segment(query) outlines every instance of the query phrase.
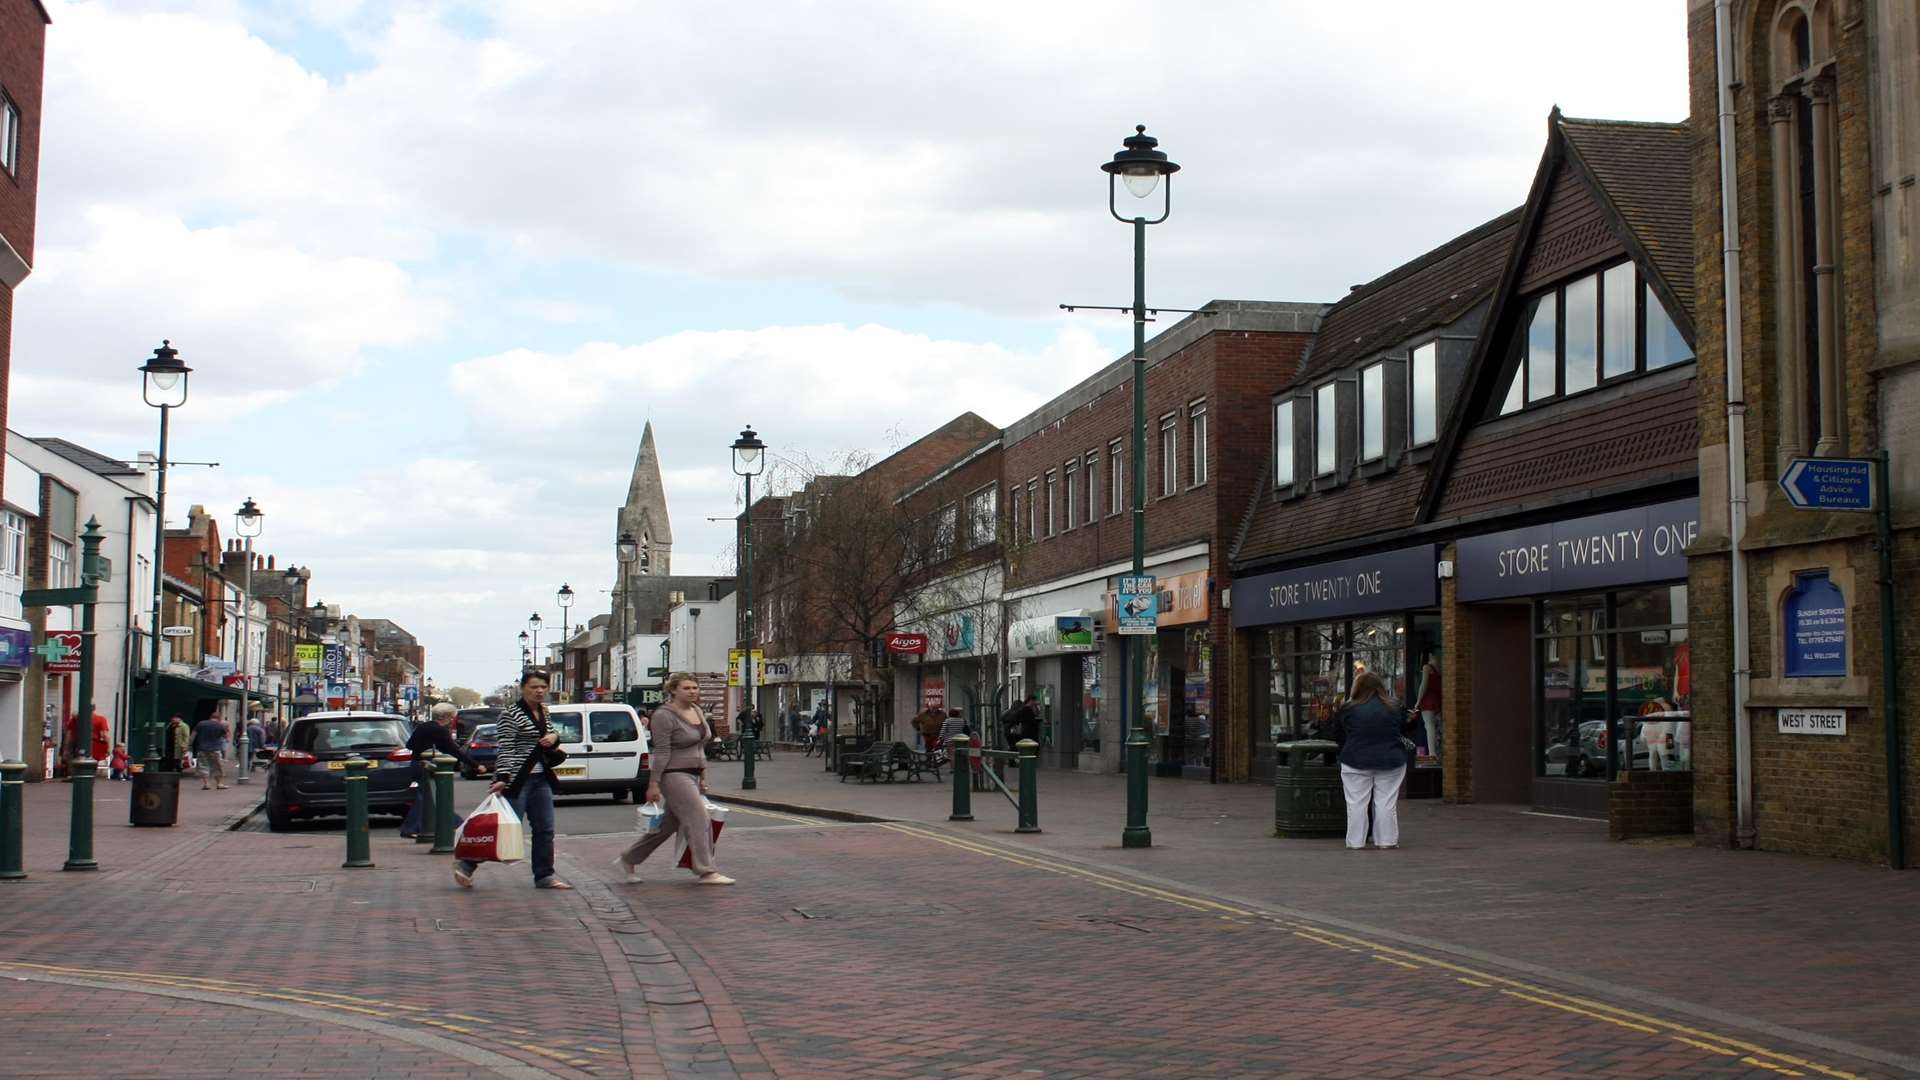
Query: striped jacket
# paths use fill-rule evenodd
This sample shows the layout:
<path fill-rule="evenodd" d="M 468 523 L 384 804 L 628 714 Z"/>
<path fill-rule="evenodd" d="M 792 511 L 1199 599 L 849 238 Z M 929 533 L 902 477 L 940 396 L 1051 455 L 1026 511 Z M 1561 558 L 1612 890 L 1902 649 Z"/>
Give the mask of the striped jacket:
<path fill-rule="evenodd" d="M 497 759 L 494 767 L 495 781 L 506 783 L 509 797 L 516 795 L 524 783 L 527 767 L 541 736 L 541 724 L 530 713 L 524 701 L 515 701 L 501 712 L 496 721 Z"/>

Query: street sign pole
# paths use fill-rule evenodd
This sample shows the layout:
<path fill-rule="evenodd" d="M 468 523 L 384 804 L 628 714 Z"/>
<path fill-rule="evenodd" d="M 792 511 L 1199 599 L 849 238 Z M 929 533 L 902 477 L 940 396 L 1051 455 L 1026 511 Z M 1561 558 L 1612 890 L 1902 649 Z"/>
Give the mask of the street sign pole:
<path fill-rule="evenodd" d="M 1890 505 L 1889 454 L 1883 449 L 1876 456 L 1876 516 L 1880 585 L 1880 622 L 1881 626 L 1888 813 L 1889 817 L 1889 864 L 1895 870 L 1904 869 L 1904 847 L 1902 805 L 1902 755 L 1900 731 L 1900 705 L 1898 668 L 1898 622 L 1894 616 L 1893 539 Z"/>

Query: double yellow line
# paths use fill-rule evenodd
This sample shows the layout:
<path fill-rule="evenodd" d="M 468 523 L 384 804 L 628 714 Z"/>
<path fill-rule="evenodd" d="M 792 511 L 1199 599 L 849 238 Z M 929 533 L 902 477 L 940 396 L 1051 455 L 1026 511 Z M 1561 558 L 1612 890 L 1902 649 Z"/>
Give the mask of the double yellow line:
<path fill-rule="evenodd" d="M 1459 963 L 1292 918 L 1130 880 L 1025 851 L 1016 851 L 919 825 L 897 822 L 881 824 L 881 828 L 1031 869 L 1082 880 L 1107 889 L 1192 910 L 1212 912 L 1227 920 L 1267 924 L 1328 948 L 1365 954 L 1377 961 L 1412 970 L 1447 974 L 1462 984 L 1644 1034 L 1666 1037 L 1704 1052 L 1740 1059 L 1745 1064 L 1789 1076 L 1819 1075 L 1837 1080 L 1864 1080 L 1860 1075 L 1719 1033 L 1705 1031 L 1654 1016 L 1465 966 Z"/>

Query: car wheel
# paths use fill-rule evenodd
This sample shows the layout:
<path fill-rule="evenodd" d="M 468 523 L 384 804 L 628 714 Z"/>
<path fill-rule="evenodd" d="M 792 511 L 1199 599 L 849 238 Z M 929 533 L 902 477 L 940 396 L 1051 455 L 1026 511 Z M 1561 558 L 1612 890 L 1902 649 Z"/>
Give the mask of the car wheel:
<path fill-rule="evenodd" d="M 614 790 L 610 794 L 613 802 L 617 803 L 625 801 L 629 793 L 628 789 L 623 788 Z"/>
<path fill-rule="evenodd" d="M 284 832 L 290 830 L 292 818 L 286 811 L 270 806 L 267 813 L 269 831 L 276 832 Z"/>

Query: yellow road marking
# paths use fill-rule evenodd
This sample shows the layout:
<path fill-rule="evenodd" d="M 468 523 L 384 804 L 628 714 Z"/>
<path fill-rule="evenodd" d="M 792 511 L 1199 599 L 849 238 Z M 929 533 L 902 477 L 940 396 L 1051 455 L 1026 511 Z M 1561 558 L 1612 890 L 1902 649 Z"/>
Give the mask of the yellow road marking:
<path fill-rule="evenodd" d="M 1372 954 L 1372 958 L 1411 970 L 1420 970 L 1420 966 L 1418 965 L 1377 954 Z"/>
<path fill-rule="evenodd" d="M 1743 1063 L 1770 1070 L 1791 1076 L 1804 1076 L 1805 1074 L 1757 1059 L 1751 1056 L 1746 1056 L 1741 1059 Z"/>
<path fill-rule="evenodd" d="M 508 1043 L 508 1045 L 575 1066 L 585 1066 L 593 1063 L 589 1060 L 570 1056 L 566 1053 L 530 1043 Z"/>
<path fill-rule="evenodd" d="M 1292 934 L 1341 951 L 1358 951 L 1350 947 L 1313 934 L 1293 929 Z"/>
<path fill-rule="evenodd" d="M 1670 1035 L 1670 1038 L 1706 1051 L 1724 1056 L 1740 1056 L 1738 1051 L 1706 1042 L 1677 1035 Z"/>
<path fill-rule="evenodd" d="M 1379 959 L 1409 967 L 1428 966 L 1452 973 L 1461 982 L 1484 988 L 1513 987 L 1523 992 L 1501 991 L 1518 998 L 1652 1034 L 1666 1034 L 1692 1045 L 1691 1036 L 1813 1071 L 1836 1080 L 1864 1080 L 1856 1074 L 1716 1033 L 1703 1031 L 1660 1018 L 1641 1015 L 1622 1008 L 1549 989 L 1322 927 L 1113 877 L 1064 862 L 1042 861 L 1046 856 L 1012 852 L 982 842 L 953 837 L 903 823 L 882 823 L 880 827 L 1029 868 L 1088 881 L 1112 890 L 1192 909 L 1213 910 L 1262 919 L 1319 943 L 1353 951 L 1367 951 Z M 1751 1063 L 1790 1075 L 1805 1075 L 1755 1057 Z"/>

